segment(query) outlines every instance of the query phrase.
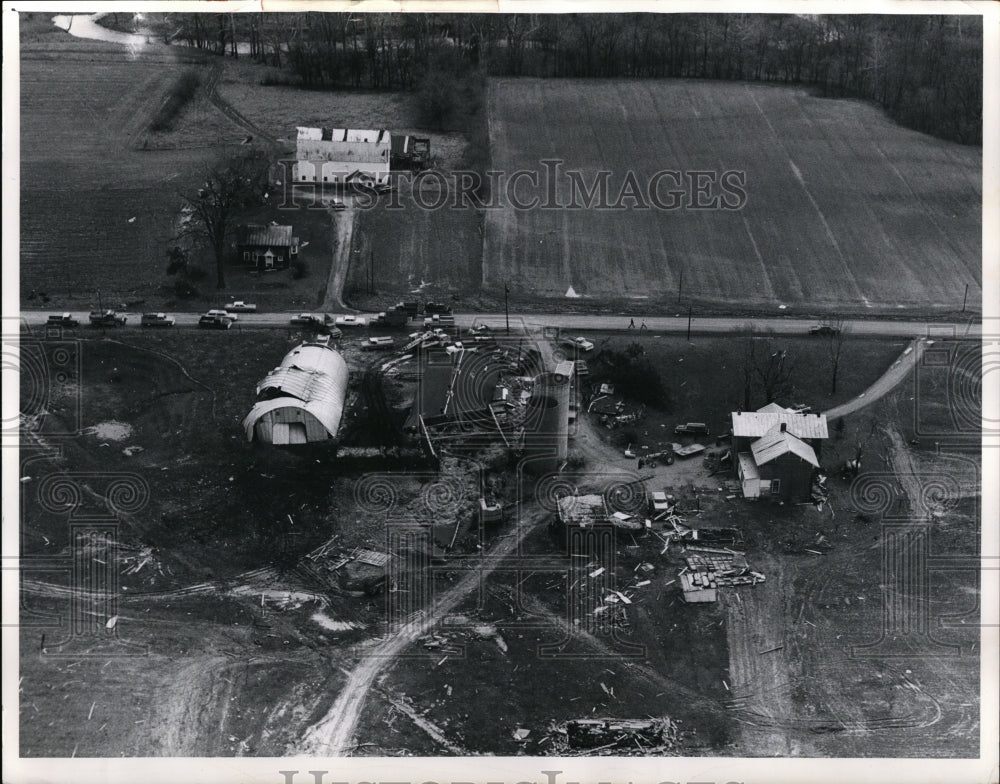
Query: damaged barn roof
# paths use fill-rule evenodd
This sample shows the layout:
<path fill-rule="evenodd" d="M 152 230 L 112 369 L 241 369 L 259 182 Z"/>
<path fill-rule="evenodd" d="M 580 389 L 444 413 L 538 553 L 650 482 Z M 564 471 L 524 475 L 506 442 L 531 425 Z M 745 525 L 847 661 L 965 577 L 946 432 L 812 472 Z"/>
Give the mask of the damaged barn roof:
<path fill-rule="evenodd" d="M 805 414 L 784 408 L 772 402 L 755 412 L 732 412 L 733 437 L 760 438 L 782 423 L 786 424 L 788 432 L 802 439 L 823 439 L 828 438 L 827 420 L 824 414 Z"/>

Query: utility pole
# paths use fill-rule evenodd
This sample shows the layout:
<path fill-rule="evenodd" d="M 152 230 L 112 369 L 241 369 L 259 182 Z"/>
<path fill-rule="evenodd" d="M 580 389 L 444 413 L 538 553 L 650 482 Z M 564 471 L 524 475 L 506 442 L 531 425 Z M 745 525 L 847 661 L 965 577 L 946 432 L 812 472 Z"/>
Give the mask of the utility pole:
<path fill-rule="evenodd" d="M 688 317 L 687 334 L 687 341 L 690 342 L 691 333 L 692 311 L 692 307 L 693 306 L 689 305 Z"/>
<path fill-rule="evenodd" d="M 681 270 L 679 276 L 677 299 L 678 303 L 681 301 L 682 290 L 683 280 L 683 270 Z"/>
<path fill-rule="evenodd" d="M 369 293 L 372 293 L 374 290 L 374 282 L 373 259 L 373 250 L 371 250 L 369 258 Z"/>
<path fill-rule="evenodd" d="M 969 288 L 968 282 L 965 286 L 965 295 L 964 293 L 962 312 L 965 312 L 966 309 L 967 299 Z"/>
<path fill-rule="evenodd" d="M 509 287 L 506 280 L 504 285 L 505 303 L 505 311 L 506 333 L 508 335 L 510 334 L 509 315 Z"/>

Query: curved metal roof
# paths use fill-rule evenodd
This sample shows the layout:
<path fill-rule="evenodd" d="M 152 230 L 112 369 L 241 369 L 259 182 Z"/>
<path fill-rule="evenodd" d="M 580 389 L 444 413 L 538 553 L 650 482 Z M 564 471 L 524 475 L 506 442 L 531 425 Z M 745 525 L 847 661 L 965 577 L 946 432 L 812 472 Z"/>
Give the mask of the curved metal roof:
<path fill-rule="evenodd" d="M 332 437 L 336 436 L 343 412 L 349 372 L 345 361 L 339 353 L 325 345 L 305 343 L 290 351 L 279 366 L 270 372 L 258 385 L 256 391 L 258 398 L 266 393 L 266 399 L 258 400 L 243 422 L 248 440 L 252 440 L 256 423 L 263 415 L 281 408 L 290 407 L 303 409 L 316 418 Z"/>

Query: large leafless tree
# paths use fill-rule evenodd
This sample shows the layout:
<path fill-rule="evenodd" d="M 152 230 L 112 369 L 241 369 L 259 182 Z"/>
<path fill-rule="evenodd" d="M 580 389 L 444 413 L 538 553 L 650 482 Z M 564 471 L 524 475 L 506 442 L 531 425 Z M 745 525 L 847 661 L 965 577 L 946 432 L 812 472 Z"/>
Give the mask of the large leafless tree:
<path fill-rule="evenodd" d="M 227 259 L 228 244 L 241 213 L 253 204 L 258 204 L 267 187 L 268 158 L 261 149 L 251 148 L 230 158 L 206 172 L 205 181 L 196 192 L 181 195 L 191 211 L 191 219 L 181 235 L 205 241 L 213 251 L 216 267 L 217 288 L 225 288 L 225 267 Z"/>

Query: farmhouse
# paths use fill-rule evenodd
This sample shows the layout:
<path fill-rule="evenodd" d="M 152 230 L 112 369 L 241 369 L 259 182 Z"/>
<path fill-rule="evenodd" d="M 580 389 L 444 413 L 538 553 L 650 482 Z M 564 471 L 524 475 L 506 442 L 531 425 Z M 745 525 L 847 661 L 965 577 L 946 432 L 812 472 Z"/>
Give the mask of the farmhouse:
<path fill-rule="evenodd" d="M 342 356 L 330 347 L 328 342 L 316 341 L 303 343 L 287 354 L 279 366 L 270 372 L 256 387 L 257 401 L 242 423 L 248 440 L 278 445 L 291 445 L 322 442 L 336 437 L 345 404 L 349 370 Z"/>
<path fill-rule="evenodd" d="M 292 227 L 287 225 L 268 225 L 249 224 L 238 227 L 235 264 L 261 271 L 277 270 L 287 268 L 292 260 L 299 254 L 299 238 L 292 235 Z"/>
<path fill-rule="evenodd" d="M 813 473 L 819 466 L 819 457 L 822 441 L 828 437 L 826 416 L 819 414 L 805 414 L 771 403 L 755 412 L 732 412 L 732 450 L 735 456 L 734 467 L 745 498 L 769 496 L 785 499 L 809 497 Z"/>
<path fill-rule="evenodd" d="M 298 127 L 296 157 L 292 177 L 294 183 L 315 183 L 346 184 L 367 182 L 380 184 L 388 181 L 391 153 L 391 136 L 387 130 L 362 130 Z"/>

